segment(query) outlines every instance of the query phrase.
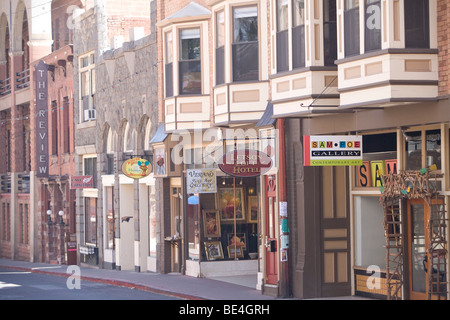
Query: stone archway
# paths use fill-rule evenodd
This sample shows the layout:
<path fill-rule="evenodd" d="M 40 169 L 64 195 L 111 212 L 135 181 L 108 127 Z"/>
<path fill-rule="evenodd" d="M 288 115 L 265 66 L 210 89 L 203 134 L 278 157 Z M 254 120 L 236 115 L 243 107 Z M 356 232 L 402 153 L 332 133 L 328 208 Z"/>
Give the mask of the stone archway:
<path fill-rule="evenodd" d="M 400 208 L 400 201 L 411 199 L 423 199 L 432 210 L 427 225 L 429 238 L 426 250 L 430 257 L 431 269 L 437 272 L 428 272 L 428 298 L 446 299 L 448 290 L 446 270 L 447 270 L 447 243 L 446 236 L 447 221 L 445 217 L 445 206 L 432 206 L 433 199 L 444 203 L 444 197 L 440 194 L 438 186 L 438 179 L 444 176 L 425 168 L 418 171 L 401 171 L 396 174 L 389 174 L 382 176 L 383 184 L 380 188 L 381 194 L 380 201 L 384 210 L 384 224 L 386 243 L 386 278 L 387 300 L 402 299 L 402 289 L 405 281 L 404 276 L 405 226 L 407 221 Z M 445 271 L 440 271 L 442 266 Z"/>

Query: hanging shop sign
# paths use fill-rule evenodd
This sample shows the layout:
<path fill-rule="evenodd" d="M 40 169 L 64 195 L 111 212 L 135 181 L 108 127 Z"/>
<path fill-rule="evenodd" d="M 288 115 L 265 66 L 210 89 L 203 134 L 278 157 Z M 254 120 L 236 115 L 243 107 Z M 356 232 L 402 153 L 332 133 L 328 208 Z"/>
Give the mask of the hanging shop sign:
<path fill-rule="evenodd" d="M 270 157 L 266 154 L 262 152 L 255 150 L 235 150 L 224 155 L 220 160 L 218 164 L 220 169 L 225 173 L 233 176 L 242 177 L 253 177 L 262 175 L 269 171 L 272 165 L 272 161 Z"/>
<path fill-rule="evenodd" d="M 397 172 L 397 159 L 391 159 L 387 160 L 381 160 L 367 161 L 363 161 L 362 165 L 358 167 L 357 174 L 357 187 L 378 187 L 383 186 L 383 182 L 381 176 L 387 174 L 393 173 L 396 174 Z"/>
<path fill-rule="evenodd" d="M 48 169 L 49 165 L 48 134 L 48 75 L 49 65 L 45 64 L 42 60 L 35 66 L 36 92 L 36 159 L 37 163 L 36 172 L 36 177 L 48 177 L 49 174 Z"/>
<path fill-rule="evenodd" d="M 125 161 L 122 165 L 122 170 L 123 174 L 130 178 L 137 179 L 143 178 L 149 175 L 152 171 L 152 166 L 148 160 L 140 158 L 141 157 L 136 157 Z"/>
<path fill-rule="evenodd" d="M 362 165 L 362 136 L 304 136 L 304 166 L 353 166 Z"/>
<path fill-rule="evenodd" d="M 186 169 L 186 176 L 187 192 L 188 194 L 209 193 L 217 193 L 216 174 L 216 169 Z"/>
<path fill-rule="evenodd" d="M 70 189 L 76 189 L 93 188 L 93 176 L 91 175 L 87 175 L 89 176 L 71 176 L 70 183 Z"/>

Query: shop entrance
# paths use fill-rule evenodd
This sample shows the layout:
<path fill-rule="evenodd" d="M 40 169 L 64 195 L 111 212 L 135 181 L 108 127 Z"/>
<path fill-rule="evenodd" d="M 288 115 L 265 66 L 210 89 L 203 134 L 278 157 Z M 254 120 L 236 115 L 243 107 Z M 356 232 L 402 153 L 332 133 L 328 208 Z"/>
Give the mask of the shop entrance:
<path fill-rule="evenodd" d="M 182 212 L 183 204 L 182 206 L 181 188 L 172 186 L 171 189 L 171 234 L 173 239 L 179 239 L 177 240 L 171 241 L 171 272 L 181 272 L 181 236 L 182 216 Z"/>
<path fill-rule="evenodd" d="M 430 281 L 433 281 L 433 292 L 446 291 L 446 288 L 437 288 L 434 280 L 438 280 L 441 283 L 445 283 L 446 267 L 445 263 L 437 265 L 434 262 L 432 265 L 432 260 L 439 259 L 439 252 L 431 254 L 429 251 L 431 238 L 430 232 L 436 232 L 435 228 L 439 228 L 440 226 L 429 222 L 434 220 L 431 215 L 435 212 L 439 213 L 441 210 L 434 210 L 422 199 L 412 199 L 407 201 L 408 229 L 408 256 L 409 278 L 409 289 L 410 299 L 417 300 L 424 300 L 428 298 L 431 288 Z M 443 201 L 440 199 L 433 199 L 430 206 L 443 206 Z M 441 284 L 438 286 L 445 286 L 445 284 Z M 437 297 L 431 295 L 432 299 Z"/>
<path fill-rule="evenodd" d="M 266 248 L 266 284 L 276 285 L 278 279 L 277 256 L 277 247 L 275 230 L 276 230 L 275 216 L 277 199 L 276 198 L 276 183 L 275 176 L 265 176 L 265 183 L 266 197 L 265 201 L 266 227 L 266 240 L 265 244 Z"/>

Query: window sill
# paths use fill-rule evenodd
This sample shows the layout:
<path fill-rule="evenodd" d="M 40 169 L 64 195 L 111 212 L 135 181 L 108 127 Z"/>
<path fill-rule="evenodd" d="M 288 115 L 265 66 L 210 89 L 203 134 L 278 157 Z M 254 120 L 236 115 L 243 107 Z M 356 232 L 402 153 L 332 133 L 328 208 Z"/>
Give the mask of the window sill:
<path fill-rule="evenodd" d="M 87 121 L 80 123 L 76 125 L 76 129 L 81 129 L 92 128 L 96 126 L 96 120 L 90 120 L 88 121 Z"/>
<path fill-rule="evenodd" d="M 378 56 L 388 54 L 438 54 L 439 50 L 437 49 L 423 49 L 401 48 L 391 48 L 389 49 L 383 49 L 362 54 L 346 57 L 342 59 L 336 60 L 335 63 L 337 65 L 350 62 L 364 59 Z"/>

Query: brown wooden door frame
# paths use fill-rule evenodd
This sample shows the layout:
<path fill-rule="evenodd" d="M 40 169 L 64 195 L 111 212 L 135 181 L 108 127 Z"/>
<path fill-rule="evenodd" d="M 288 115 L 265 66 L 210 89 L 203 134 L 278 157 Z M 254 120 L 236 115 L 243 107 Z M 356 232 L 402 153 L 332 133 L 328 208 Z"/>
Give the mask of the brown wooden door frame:
<path fill-rule="evenodd" d="M 265 218 L 266 244 L 266 255 L 265 268 L 266 272 L 265 279 L 265 283 L 273 285 L 276 285 L 278 280 L 278 263 L 277 259 L 278 245 L 275 232 L 276 232 L 276 206 L 277 200 L 276 196 L 277 192 L 276 187 L 276 176 L 265 176 L 265 213 L 266 220 Z M 269 241 L 275 241 L 275 252 L 271 252 L 269 245 Z M 269 213 L 271 208 L 271 216 Z M 271 198 L 272 202 L 268 199 Z M 270 219 L 272 220 L 270 223 Z"/>
<path fill-rule="evenodd" d="M 405 262 L 407 265 L 408 275 L 407 273 L 408 293 L 409 299 L 414 300 L 424 300 L 428 299 L 429 283 L 429 278 L 428 273 L 431 268 L 429 253 L 425 252 L 426 258 L 424 265 L 428 271 L 428 272 L 425 272 L 425 293 L 413 291 L 412 280 L 413 271 L 412 254 L 412 225 L 411 208 L 411 204 L 422 204 L 424 208 L 424 242 L 425 250 L 427 250 L 429 243 L 429 233 L 428 224 L 431 214 L 431 208 L 424 199 L 411 199 L 406 201 L 407 225 L 407 254 L 405 258 Z M 443 199 L 436 200 L 434 198 L 430 204 L 444 204 Z"/>

